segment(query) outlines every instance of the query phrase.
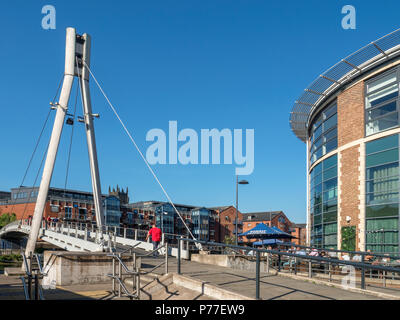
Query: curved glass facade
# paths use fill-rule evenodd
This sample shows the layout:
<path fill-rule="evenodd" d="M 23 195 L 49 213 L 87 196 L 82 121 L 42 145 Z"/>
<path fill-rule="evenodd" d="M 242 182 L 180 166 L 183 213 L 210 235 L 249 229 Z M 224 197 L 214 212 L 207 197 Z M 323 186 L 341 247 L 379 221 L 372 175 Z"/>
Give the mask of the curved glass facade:
<path fill-rule="evenodd" d="M 322 248 L 337 248 L 337 187 L 338 183 L 337 154 L 325 160 L 314 167 L 310 174 L 310 209 L 311 241 L 311 245 Z"/>
<path fill-rule="evenodd" d="M 337 106 L 336 102 L 327 107 L 313 122 L 311 125 L 310 140 L 310 148 L 309 152 L 310 156 L 310 166 L 316 161 L 326 154 L 336 149 L 337 147 Z"/>
<path fill-rule="evenodd" d="M 398 232 L 399 228 L 399 147 L 399 135 L 396 134 L 383 138 L 372 141 L 366 144 L 366 248 L 373 252 L 388 253 L 394 253 L 398 254 L 399 242 Z"/>

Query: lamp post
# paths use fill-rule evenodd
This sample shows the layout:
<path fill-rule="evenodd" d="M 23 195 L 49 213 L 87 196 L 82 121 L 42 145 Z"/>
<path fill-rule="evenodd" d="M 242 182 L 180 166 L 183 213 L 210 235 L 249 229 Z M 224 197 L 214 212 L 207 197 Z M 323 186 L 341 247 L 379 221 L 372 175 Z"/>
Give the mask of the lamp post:
<path fill-rule="evenodd" d="M 249 184 L 249 182 L 245 180 L 238 181 L 238 176 L 236 176 L 236 211 L 235 228 L 235 245 L 238 246 L 238 185 L 240 184 L 242 185 Z"/>

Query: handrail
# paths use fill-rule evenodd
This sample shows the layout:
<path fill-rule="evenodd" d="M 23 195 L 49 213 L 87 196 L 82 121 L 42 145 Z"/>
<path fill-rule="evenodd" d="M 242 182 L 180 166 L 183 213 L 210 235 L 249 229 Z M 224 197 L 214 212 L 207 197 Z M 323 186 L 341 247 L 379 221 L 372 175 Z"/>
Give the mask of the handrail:
<path fill-rule="evenodd" d="M 157 251 L 158 251 L 166 246 L 166 244 L 163 244 L 163 245 L 145 254 L 141 255 L 138 256 L 141 257 L 145 257 L 150 255 Z M 166 254 L 168 254 L 167 252 Z"/>
<path fill-rule="evenodd" d="M 32 275 L 31 272 L 30 268 L 28 264 L 27 259 L 24 253 L 22 253 L 23 261 L 23 262 L 25 266 L 25 271 L 28 276 L 31 276 Z"/>
<path fill-rule="evenodd" d="M 118 261 L 124 269 L 128 274 L 137 274 L 137 272 L 136 271 L 132 271 L 128 269 L 126 265 L 124 263 L 119 256 L 119 254 L 113 253 L 114 254 L 110 254 L 106 255 L 117 259 Z"/>
<path fill-rule="evenodd" d="M 200 240 L 186 239 L 182 238 L 181 241 L 198 242 L 204 245 L 209 245 L 225 247 L 236 248 L 242 250 L 249 251 L 253 251 L 261 253 L 266 253 L 273 254 L 281 256 L 285 256 L 298 258 L 312 261 L 336 263 L 362 268 L 366 268 L 368 269 L 384 271 L 400 273 L 400 268 L 395 268 L 391 267 L 374 265 L 363 263 L 345 260 L 341 260 L 329 258 L 319 257 L 307 255 L 303 255 L 292 253 L 273 250 L 244 247 L 226 244 L 222 244 L 213 242 L 201 241 Z"/>
<path fill-rule="evenodd" d="M 142 272 L 139 274 L 146 275 L 150 273 L 161 266 L 165 265 L 167 263 L 164 261 L 159 264 L 155 266 L 155 267 L 150 270 L 146 272 Z"/>
<path fill-rule="evenodd" d="M 306 249 L 329 252 L 344 253 L 346 253 L 354 255 L 369 255 L 377 257 L 381 257 L 395 259 L 400 259 L 400 256 L 395 256 L 370 252 L 366 251 L 350 251 L 335 249 L 322 248 L 318 248 L 301 245 L 281 243 L 277 246 L 296 247 Z"/>
<path fill-rule="evenodd" d="M 112 278 L 118 281 L 126 295 L 131 298 L 138 298 L 138 293 L 134 294 L 129 292 L 129 291 L 126 287 L 123 281 L 117 276 L 115 276 L 111 274 L 107 274 L 107 276 Z M 140 288 L 139 289 L 140 291 Z"/>
<path fill-rule="evenodd" d="M 129 251 L 131 252 L 133 248 L 138 247 L 136 246 L 140 245 L 140 243 L 136 243 L 136 244 L 125 250 L 119 253 L 122 254 L 123 254 Z"/>
<path fill-rule="evenodd" d="M 115 295 L 118 291 L 118 296 L 121 296 L 121 290 L 131 298 L 140 299 L 140 276 L 149 274 L 161 266 L 165 265 L 165 273 L 168 274 L 168 243 L 165 244 L 157 248 L 146 254 L 139 255 L 135 252 L 133 255 L 134 266 L 134 270 L 130 270 L 122 260 L 122 254 L 128 251 L 132 251 L 135 246 L 128 248 L 122 252 L 117 253 L 115 252 L 106 255 L 113 258 L 113 265 L 112 267 L 114 273 L 110 274 L 106 274 L 113 279 L 112 284 L 112 291 Z M 140 266 L 138 267 L 135 265 L 139 258 L 146 257 L 157 251 L 162 250 L 165 246 L 165 260 L 155 266 L 150 270 L 145 272 L 140 270 Z M 136 290 L 136 295 L 130 294 L 128 290 L 123 282 L 123 276 L 128 276 L 133 274 L 134 280 L 133 284 Z M 120 274 L 116 275 L 116 260 L 119 264 L 119 273 Z M 115 280 L 118 280 L 119 286 L 119 290 L 117 291 L 115 289 Z M 126 273 L 122 273 L 122 267 L 125 272 Z"/>
<path fill-rule="evenodd" d="M 40 258 L 38 254 L 34 254 L 35 257 L 38 265 L 39 271 L 42 276 L 47 276 L 47 273 L 44 273 L 41 263 Z"/>
<path fill-rule="evenodd" d="M 20 277 L 21 281 L 22 280 L 23 289 L 24 289 L 25 300 L 30 300 L 29 294 L 28 291 L 26 284 L 26 282 L 25 277 L 21 276 Z"/>
<path fill-rule="evenodd" d="M 25 277 L 20 277 L 23 282 L 25 295 L 27 298 L 27 293 L 28 291 L 29 300 L 31 299 L 31 295 L 32 281 L 34 277 L 35 283 L 35 301 L 38 297 L 41 300 L 45 300 L 43 294 L 42 287 L 39 282 L 39 275 L 42 277 L 47 275 L 47 273 L 45 274 L 41 266 L 40 259 L 37 254 L 30 254 L 29 258 L 30 262 L 28 265 L 27 257 L 23 251 L 21 254 L 23 258 L 23 260 L 25 267 L 25 273 L 27 274 L 28 284 L 28 288 L 26 288 Z M 31 268 L 32 264 L 32 260 L 34 256 L 35 257 L 38 264 L 38 268 L 34 274 L 33 273 Z M 37 271 L 39 271 L 39 274 L 38 273 Z"/>

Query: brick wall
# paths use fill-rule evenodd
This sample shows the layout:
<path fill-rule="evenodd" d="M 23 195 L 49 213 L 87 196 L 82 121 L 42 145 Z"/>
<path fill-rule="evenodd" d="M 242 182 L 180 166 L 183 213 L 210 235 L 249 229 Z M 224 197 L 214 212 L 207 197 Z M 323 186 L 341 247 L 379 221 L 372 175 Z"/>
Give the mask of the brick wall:
<path fill-rule="evenodd" d="M 339 95 L 337 100 L 338 110 L 337 114 L 338 116 L 338 146 L 340 147 L 346 144 L 362 138 L 364 137 L 364 121 L 364 82 L 361 82 L 351 87 Z"/>
<path fill-rule="evenodd" d="M 33 216 L 34 211 L 36 203 L 30 203 L 26 204 L 2 205 L 0 207 L 0 215 L 7 213 L 15 213 L 16 215 L 17 220 L 24 219 L 28 219 L 29 215 Z M 45 207 L 44 216 L 47 217 L 50 213 L 50 205 L 48 200 Z M 51 216 L 56 216 L 56 214 L 52 213 L 51 212 Z"/>
<path fill-rule="evenodd" d="M 359 168 L 360 164 L 359 159 L 360 154 L 359 149 L 359 145 L 351 148 L 341 151 L 341 162 L 339 172 L 339 179 L 341 179 L 340 205 L 339 210 L 341 218 L 339 221 L 338 229 L 344 226 L 356 226 L 356 235 L 358 232 L 358 226 L 360 222 L 359 218 L 360 212 L 360 202 L 359 191 L 360 193 Z M 348 223 L 346 218 L 348 216 L 352 219 Z M 357 236 L 356 247 L 358 247 L 359 240 Z"/>
<path fill-rule="evenodd" d="M 215 228 L 217 229 L 215 232 L 215 237 L 216 241 L 220 242 L 224 242 L 225 237 L 234 237 L 235 233 L 235 224 L 234 224 L 236 217 L 236 207 L 230 207 L 225 210 L 221 211 L 217 210 L 219 218 L 218 219 L 219 221 L 215 223 Z M 243 219 L 242 213 L 238 209 L 238 220 L 240 223 Z M 239 234 L 241 231 L 241 225 L 239 225 L 238 228 Z"/>
<path fill-rule="evenodd" d="M 341 150 L 338 158 L 340 162 L 338 167 L 339 173 L 338 193 L 339 199 L 338 203 L 339 207 L 338 230 L 338 236 L 339 248 L 341 245 L 341 228 L 344 226 L 356 226 L 356 234 L 359 234 L 360 216 L 360 208 L 364 205 L 360 203 L 360 144 L 355 144 L 357 145 Z M 364 138 L 365 134 L 364 101 L 364 82 L 361 81 L 349 88 L 339 95 L 337 100 L 338 106 L 338 148 L 342 147 L 349 143 Z M 359 248 L 359 237 L 356 237 L 356 248 Z M 350 222 L 347 222 L 346 217 L 351 217 Z"/>

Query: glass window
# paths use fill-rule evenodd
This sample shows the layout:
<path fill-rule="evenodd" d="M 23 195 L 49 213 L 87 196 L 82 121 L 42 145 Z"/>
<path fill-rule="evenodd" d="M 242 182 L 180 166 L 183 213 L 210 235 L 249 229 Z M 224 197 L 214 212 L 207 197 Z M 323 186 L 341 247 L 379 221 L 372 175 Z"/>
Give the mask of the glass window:
<path fill-rule="evenodd" d="M 394 72 L 391 73 L 379 79 L 368 83 L 367 86 L 367 93 L 375 92 L 381 89 L 382 88 L 397 82 L 397 80 L 396 73 Z"/>
<path fill-rule="evenodd" d="M 367 143 L 366 146 L 366 152 L 367 156 L 369 154 L 378 152 L 398 147 L 399 143 L 398 135 L 392 135 L 387 137 L 375 140 Z"/>
<path fill-rule="evenodd" d="M 337 148 L 337 104 L 335 103 L 328 106 L 317 119 L 312 125 L 312 129 L 310 133 L 311 137 L 310 154 L 310 164 L 312 164 L 321 157 Z"/>
<path fill-rule="evenodd" d="M 397 112 L 393 113 L 392 113 L 387 116 L 378 119 L 373 121 L 367 122 L 366 133 L 368 135 L 374 134 L 384 130 L 389 129 L 398 125 L 398 113 Z"/>
<path fill-rule="evenodd" d="M 323 127 L 324 132 L 326 132 L 330 129 L 337 125 L 337 114 L 334 115 L 325 121 L 323 125 L 324 129 Z"/>
<path fill-rule="evenodd" d="M 399 153 L 398 149 L 393 149 L 389 150 L 373 154 L 367 156 L 366 163 L 366 167 L 370 167 L 375 166 L 382 164 L 387 163 L 397 162 L 399 158 Z"/>
<path fill-rule="evenodd" d="M 311 171 L 310 176 L 314 178 L 310 180 L 310 188 L 311 192 L 310 203 L 311 212 L 313 215 L 311 220 L 312 230 L 311 241 L 314 246 L 322 247 L 326 246 L 333 247 L 337 247 L 337 173 L 337 154 L 325 160 L 319 164 Z"/>
<path fill-rule="evenodd" d="M 397 111 L 396 110 L 396 101 L 394 101 L 390 103 L 370 110 L 367 113 L 367 121 L 372 120 L 379 117 L 383 116 L 389 113 Z"/>
<path fill-rule="evenodd" d="M 372 141 L 366 144 L 366 161 L 367 165 L 366 174 L 366 248 L 377 253 L 394 253 L 398 254 L 398 227 L 399 205 L 399 143 L 398 134 Z"/>
<path fill-rule="evenodd" d="M 366 84 L 366 101 L 365 105 L 366 113 L 366 134 L 367 136 L 399 125 L 398 112 L 397 103 L 398 105 L 398 92 L 399 88 L 397 76 L 397 71 L 396 71 L 382 77 L 379 77 L 371 81 Z"/>

